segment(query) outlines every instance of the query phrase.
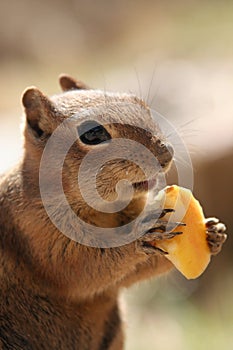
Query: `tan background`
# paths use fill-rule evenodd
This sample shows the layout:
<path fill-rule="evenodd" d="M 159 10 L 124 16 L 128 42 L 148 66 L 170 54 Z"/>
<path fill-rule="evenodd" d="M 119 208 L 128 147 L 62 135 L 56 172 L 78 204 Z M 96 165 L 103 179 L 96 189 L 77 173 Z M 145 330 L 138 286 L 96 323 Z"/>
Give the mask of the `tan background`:
<path fill-rule="evenodd" d="M 35 85 L 48 94 L 58 93 L 57 75 L 65 71 L 94 87 L 118 91 L 131 91 L 147 99 L 152 106 L 174 124 L 184 139 L 192 155 L 195 175 L 194 192 L 203 205 L 207 216 L 216 215 L 227 223 L 229 234 L 233 233 L 233 189 L 232 185 L 233 171 L 233 105 L 232 101 L 233 85 L 233 1 L 194 1 L 190 0 L 158 1 L 103 0 L 99 1 L 51 0 L 42 1 L 20 0 L 9 0 L 0 2 L 0 72 L 1 76 L 0 93 L 0 171 L 5 170 L 15 163 L 21 154 L 20 120 L 22 113 L 20 101 L 22 92 L 28 85 Z M 233 241 L 230 236 L 221 255 L 215 258 L 203 276 L 196 281 L 187 281 L 176 273 L 152 282 L 147 282 L 126 292 L 127 306 L 127 350 L 151 349 L 196 350 L 216 349 L 231 350 L 233 342 L 233 278 L 232 274 L 233 260 L 232 253 Z"/>

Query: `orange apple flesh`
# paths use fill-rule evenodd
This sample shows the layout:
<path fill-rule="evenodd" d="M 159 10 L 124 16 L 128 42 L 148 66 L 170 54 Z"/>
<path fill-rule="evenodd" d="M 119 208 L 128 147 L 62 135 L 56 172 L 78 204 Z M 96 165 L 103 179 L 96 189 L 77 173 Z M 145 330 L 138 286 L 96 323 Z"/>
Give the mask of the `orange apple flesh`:
<path fill-rule="evenodd" d="M 188 279 L 193 279 L 199 277 L 204 272 L 210 261 L 210 250 L 208 246 L 205 223 L 205 219 L 201 205 L 193 196 L 190 190 L 181 187 L 175 186 L 166 187 L 163 191 L 162 197 L 164 201 L 163 208 L 170 208 L 176 210 L 171 214 L 167 214 L 162 220 L 170 221 L 172 222 L 177 221 L 185 223 L 187 226 L 178 226 L 172 231 L 182 231 L 183 233 L 174 237 L 174 238 L 158 241 L 154 241 L 153 245 L 169 253 L 166 256 L 183 275 Z"/>

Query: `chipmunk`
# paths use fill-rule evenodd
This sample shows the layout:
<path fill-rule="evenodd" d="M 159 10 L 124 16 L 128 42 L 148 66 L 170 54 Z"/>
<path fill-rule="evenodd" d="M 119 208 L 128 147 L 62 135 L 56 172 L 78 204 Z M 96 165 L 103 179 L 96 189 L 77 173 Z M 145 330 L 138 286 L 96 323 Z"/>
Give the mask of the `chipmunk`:
<path fill-rule="evenodd" d="M 84 222 L 91 224 L 97 230 L 100 226 L 106 229 L 119 227 L 131 222 L 143 211 L 150 186 L 146 177 L 140 166 L 127 159 L 116 158 L 105 163 L 96 177 L 96 187 L 103 200 L 111 201 L 116 198 L 116 186 L 119 181 L 126 178 L 131 182 L 134 192 L 130 203 L 118 212 L 101 212 L 86 203 L 80 191 L 77 176 L 82 161 L 87 154 L 91 150 L 101 155 L 106 149 L 104 145 L 118 138 L 128 139 L 144 145 L 156 158 L 160 166 L 160 171 L 167 171 L 173 159 L 172 146 L 167 143 L 158 126 L 152 120 L 150 110 L 142 100 L 130 94 L 113 93 L 90 89 L 87 85 L 66 75 L 61 75 L 60 82 L 63 92 L 50 98 L 34 87 L 29 88 L 24 92 L 22 100 L 25 111 L 24 146 L 23 157 L 17 166 L 1 178 L 0 191 L 0 228 L 0 297 L 1 301 L 0 324 L 0 349 L 107 350 L 123 349 L 124 335 L 118 303 L 118 297 L 121 289 L 139 281 L 168 272 L 173 266 L 160 250 L 148 245 L 148 236 L 152 240 L 156 240 L 156 230 L 160 225 L 158 220 L 153 224 L 148 219 L 148 227 L 137 225 L 140 235 L 130 242 L 122 245 L 111 247 L 88 246 L 69 238 L 56 227 L 45 210 L 40 191 L 40 164 L 46 145 L 57 127 L 74 115 L 78 130 L 84 129 L 69 149 L 64 159 L 62 174 L 64 193 L 73 211 Z M 207 223 L 207 238 L 211 251 L 215 254 L 220 251 L 226 236 L 217 220 Z M 94 124 L 85 132 L 85 121 L 79 121 L 78 114 L 90 110 L 103 109 L 106 105 L 110 105 L 108 122 L 104 123 L 94 120 Z M 64 210 L 59 217 L 64 227 L 69 226 L 69 218 Z M 175 236 L 174 232 L 162 232 L 160 227 L 159 239 Z M 48 186 L 53 185 L 53 176 L 49 171 L 45 173 Z M 88 174 L 85 184 L 87 190 L 89 185 Z M 54 194 L 53 203 L 60 202 Z M 160 219 L 167 212 L 165 208 L 160 215 Z M 137 126 L 146 125 L 147 131 Z M 122 105 L 127 106 L 127 112 L 122 109 Z"/>

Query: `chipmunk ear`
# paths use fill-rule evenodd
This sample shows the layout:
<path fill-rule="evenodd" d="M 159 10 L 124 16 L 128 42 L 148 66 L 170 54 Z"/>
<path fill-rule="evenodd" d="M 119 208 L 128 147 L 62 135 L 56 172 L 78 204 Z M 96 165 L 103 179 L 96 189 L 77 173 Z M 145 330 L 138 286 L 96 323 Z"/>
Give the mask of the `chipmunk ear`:
<path fill-rule="evenodd" d="M 51 119 L 55 115 L 54 107 L 51 100 L 43 94 L 40 90 L 35 87 L 28 87 L 23 94 L 22 99 L 23 106 L 25 107 L 25 111 L 27 120 L 27 123 L 32 130 L 35 136 L 40 137 L 45 133 L 47 134 L 51 133 Z"/>
<path fill-rule="evenodd" d="M 76 90 L 85 90 L 90 89 L 86 84 L 81 81 L 76 80 L 70 76 L 65 74 L 61 74 L 59 77 L 59 82 L 61 87 L 63 91 Z"/>

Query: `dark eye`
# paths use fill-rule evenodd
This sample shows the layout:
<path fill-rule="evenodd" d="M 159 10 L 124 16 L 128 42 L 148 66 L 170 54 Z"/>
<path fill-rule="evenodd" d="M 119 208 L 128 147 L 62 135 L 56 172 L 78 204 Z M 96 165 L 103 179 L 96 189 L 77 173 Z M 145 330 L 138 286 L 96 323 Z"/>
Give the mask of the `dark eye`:
<path fill-rule="evenodd" d="M 111 135 L 108 132 L 104 127 L 104 126 L 94 121 L 88 121 L 78 126 L 78 132 L 80 139 L 84 144 L 91 145 L 96 145 L 109 140 L 111 139 Z"/>

